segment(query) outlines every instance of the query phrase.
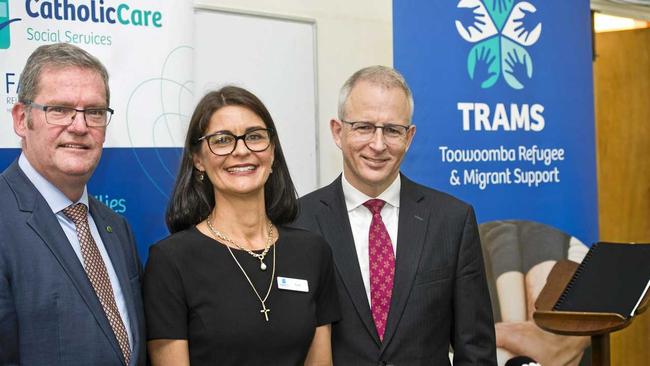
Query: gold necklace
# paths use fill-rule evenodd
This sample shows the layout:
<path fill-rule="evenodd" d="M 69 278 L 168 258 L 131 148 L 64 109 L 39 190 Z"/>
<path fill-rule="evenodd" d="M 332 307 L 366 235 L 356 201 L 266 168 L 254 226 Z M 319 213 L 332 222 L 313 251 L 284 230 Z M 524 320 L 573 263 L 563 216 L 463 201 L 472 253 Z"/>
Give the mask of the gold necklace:
<path fill-rule="evenodd" d="M 260 313 L 264 313 L 263 314 L 267 323 L 269 320 L 269 313 L 271 309 L 266 306 L 266 302 L 268 298 L 273 285 L 275 275 L 276 261 L 276 245 L 273 245 L 273 258 L 272 273 L 268 289 L 264 298 L 261 297 L 255 287 L 250 278 L 237 259 L 231 249 L 227 244 L 226 247 L 237 265 L 238 266 L 256 295 L 262 306 Z M 207 223 L 210 230 L 217 240 L 219 237 L 217 233 L 210 223 L 210 217 L 208 217 Z"/>
<path fill-rule="evenodd" d="M 267 265 L 263 261 L 269 250 L 272 242 L 273 226 L 272 222 L 269 221 L 269 224 L 267 240 L 265 247 L 262 253 L 259 254 L 254 252 L 253 251 L 242 247 L 230 238 L 230 237 L 214 228 L 211 223 L 211 214 L 207 219 L 207 223 L 208 227 L 213 234 L 219 239 L 223 240 L 235 246 L 241 250 L 245 251 L 252 256 L 260 260 L 260 268 L 263 272 L 267 269 Z"/>

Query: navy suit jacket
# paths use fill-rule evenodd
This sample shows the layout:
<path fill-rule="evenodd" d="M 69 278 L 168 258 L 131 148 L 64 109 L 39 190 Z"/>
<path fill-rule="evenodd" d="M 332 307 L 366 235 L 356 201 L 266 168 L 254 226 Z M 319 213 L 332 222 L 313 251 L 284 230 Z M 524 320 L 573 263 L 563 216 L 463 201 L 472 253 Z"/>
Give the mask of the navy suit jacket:
<path fill-rule="evenodd" d="M 341 176 L 331 184 L 300 199 L 300 216 L 294 224 L 321 234 L 331 246 L 337 271 L 337 282 L 343 320 L 333 324 L 332 333 L 334 365 L 449 365 L 448 351 L 450 346 L 454 348 L 454 365 L 496 365 L 494 326 L 477 226 L 473 210 L 470 206 L 448 195 L 414 183 L 402 175 L 398 227 L 395 277 L 390 309 L 383 342 L 379 339 L 372 317 L 359 265 L 342 189 Z"/>
<path fill-rule="evenodd" d="M 104 312 L 80 262 L 54 214 L 45 200 L 14 161 L 0 176 L 0 365 L 124 365 L 123 358 L 117 341 Z M 89 196 L 89 207 L 120 283 L 128 311 L 133 339 L 133 348 L 130 366 L 145 365 L 145 348 L 144 319 L 140 288 L 141 268 L 131 231 L 126 221 L 94 198 Z"/>

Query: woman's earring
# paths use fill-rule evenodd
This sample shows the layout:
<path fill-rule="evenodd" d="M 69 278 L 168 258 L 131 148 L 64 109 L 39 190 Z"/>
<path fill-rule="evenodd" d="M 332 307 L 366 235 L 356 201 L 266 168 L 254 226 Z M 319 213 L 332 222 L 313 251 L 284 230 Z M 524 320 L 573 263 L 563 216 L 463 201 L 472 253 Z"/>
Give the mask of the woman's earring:
<path fill-rule="evenodd" d="M 204 179 L 205 174 L 204 173 L 203 171 L 199 171 L 198 177 L 199 181 L 203 181 Z"/>

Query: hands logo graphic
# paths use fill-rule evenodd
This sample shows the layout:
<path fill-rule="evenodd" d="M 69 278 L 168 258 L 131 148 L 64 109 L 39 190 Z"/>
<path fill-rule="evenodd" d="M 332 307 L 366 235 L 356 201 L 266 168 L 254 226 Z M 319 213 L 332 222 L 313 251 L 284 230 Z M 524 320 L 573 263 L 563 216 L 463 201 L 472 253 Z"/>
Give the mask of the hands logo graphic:
<path fill-rule="evenodd" d="M 486 89 L 492 87 L 498 80 L 501 75 L 507 84 L 514 89 L 523 89 L 533 74 L 533 63 L 530 55 L 524 47 L 529 47 L 536 43 L 540 36 L 542 28 L 535 6 L 528 1 L 504 0 L 460 0 L 457 7 L 463 11 L 459 18 L 455 23 L 459 35 L 468 42 L 475 44 L 469 52 L 467 65 L 470 78 L 480 84 L 481 88 Z"/>

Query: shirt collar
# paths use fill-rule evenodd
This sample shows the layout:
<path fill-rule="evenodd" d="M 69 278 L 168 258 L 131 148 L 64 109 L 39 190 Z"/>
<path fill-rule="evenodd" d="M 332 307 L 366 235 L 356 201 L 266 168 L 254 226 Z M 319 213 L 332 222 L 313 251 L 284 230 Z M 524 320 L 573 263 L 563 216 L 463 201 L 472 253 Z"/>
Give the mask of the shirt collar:
<path fill-rule="evenodd" d="M 399 209 L 400 201 L 401 179 L 399 173 L 393 182 L 387 187 L 388 188 L 376 197 L 372 197 L 368 196 L 354 187 L 346 178 L 344 172 L 342 175 L 342 187 L 348 212 L 352 211 L 367 201 L 374 198 L 382 199 L 388 204 Z"/>
<path fill-rule="evenodd" d="M 56 187 L 44 177 L 35 169 L 33 167 L 24 154 L 21 153 L 18 163 L 21 169 L 38 191 L 44 198 L 52 210 L 55 214 L 59 212 L 74 203 L 68 198 Z M 88 200 L 87 187 L 84 186 L 83 194 L 77 203 L 84 203 L 88 208 Z"/>

